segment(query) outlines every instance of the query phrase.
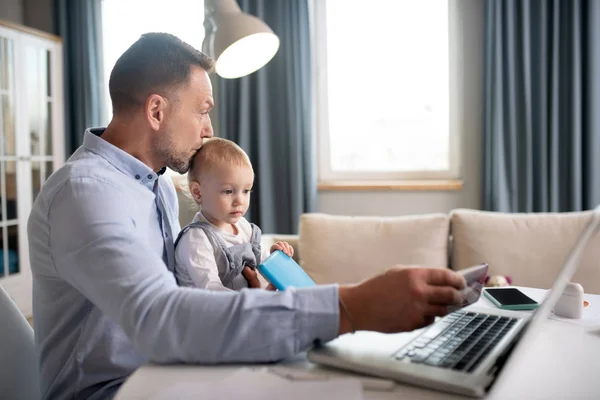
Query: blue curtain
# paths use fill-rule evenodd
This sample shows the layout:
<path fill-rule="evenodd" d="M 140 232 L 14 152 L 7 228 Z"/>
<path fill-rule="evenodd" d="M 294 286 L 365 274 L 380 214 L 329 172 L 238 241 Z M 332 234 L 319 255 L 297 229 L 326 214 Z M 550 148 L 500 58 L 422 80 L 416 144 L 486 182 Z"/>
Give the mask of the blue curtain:
<path fill-rule="evenodd" d="M 485 0 L 485 42 L 483 204 L 486 210 L 513 212 L 544 212 L 573 211 L 593 208 L 600 203 L 600 51 L 600 1 L 590 0 Z"/>
<path fill-rule="evenodd" d="M 69 155 L 82 144 L 84 130 L 89 127 L 102 125 L 106 123 L 103 83 L 102 33 L 101 0 L 55 0 L 55 9 L 56 31 L 63 39 L 65 103 L 66 154 Z"/>
<path fill-rule="evenodd" d="M 280 40 L 280 47 L 275 57 L 264 67 L 251 75 L 236 80 L 218 79 L 216 99 L 219 116 L 219 135 L 237 142 L 249 155 L 255 171 L 255 186 L 247 218 L 260 226 L 263 232 L 292 233 L 297 232 L 300 214 L 314 210 L 316 199 L 316 163 L 313 149 L 311 104 L 312 88 L 309 13 L 307 0 L 270 1 L 266 0 L 238 0 L 240 7 L 243 11 L 256 16 L 268 24 Z"/>

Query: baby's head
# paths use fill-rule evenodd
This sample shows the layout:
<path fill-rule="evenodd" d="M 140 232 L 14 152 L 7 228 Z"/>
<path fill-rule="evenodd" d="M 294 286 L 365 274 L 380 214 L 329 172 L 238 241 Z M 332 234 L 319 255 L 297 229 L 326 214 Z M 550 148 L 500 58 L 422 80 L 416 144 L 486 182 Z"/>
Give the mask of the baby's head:
<path fill-rule="evenodd" d="M 188 175 L 189 190 L 192 197 L 197 204 L 201 206 L 203 214 L 213 223 L 234 224 L 245 214 L 249 206 L 250 194 L 254 180 L 254 172 L 250 161 L 246 153 L 234 142 L 220 138 L 212 138 L 205 141 L 201 148 L 192 159 Z"/>

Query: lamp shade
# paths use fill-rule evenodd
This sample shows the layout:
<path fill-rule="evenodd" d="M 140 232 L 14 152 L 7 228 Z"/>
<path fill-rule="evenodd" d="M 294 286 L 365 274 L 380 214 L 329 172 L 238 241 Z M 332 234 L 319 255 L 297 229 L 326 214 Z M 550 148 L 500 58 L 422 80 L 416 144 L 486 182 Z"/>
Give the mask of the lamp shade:
<path fill-rule="evenodd" d="M 279 39 L 267 25 L 258 18 L 242 12 L 234 0 L 211 0 L 205 2 L 205 20 L 206 34 L 203 44 L 203 51 L 215 60 L 215 67 L 217 74 L 224 78 L 238 78 L 254 72 L 262 67 L 272 59 L 278 50 L 279 46 Z"/>

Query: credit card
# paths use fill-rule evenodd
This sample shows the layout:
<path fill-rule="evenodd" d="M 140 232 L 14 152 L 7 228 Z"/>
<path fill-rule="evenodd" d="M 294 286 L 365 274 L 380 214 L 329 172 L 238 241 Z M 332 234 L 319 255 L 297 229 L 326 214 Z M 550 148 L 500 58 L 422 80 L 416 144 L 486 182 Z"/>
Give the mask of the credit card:
<path fill-rule="evenodd" d="M 466 286 L 461 292 L 462 300 L 463 300 L 461 305 L 451 306 L 449 308 L 449 312 L 455 311 L 472 304 L 478 301 L 483 289 L 488 270 L 488 264 L 483 263 L 458 271 L 457 272 L 463 276 L 466 282 Z"/>

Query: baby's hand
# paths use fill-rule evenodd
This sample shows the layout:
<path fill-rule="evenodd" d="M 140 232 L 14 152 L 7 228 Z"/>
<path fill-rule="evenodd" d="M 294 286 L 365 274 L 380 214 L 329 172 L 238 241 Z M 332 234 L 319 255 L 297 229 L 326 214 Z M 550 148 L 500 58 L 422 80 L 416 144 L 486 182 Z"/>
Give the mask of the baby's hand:
<path fill-rule="evenodd" d="M 283 241 L 279 241 L 272 245 L 270 252 L 272 253 L 277 250 L 280 250 L 290 257 L 293 257 L 294 251 L 293 247 L 288 243 Z"/>

